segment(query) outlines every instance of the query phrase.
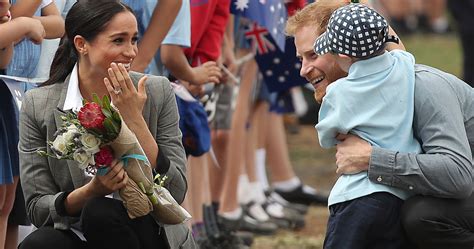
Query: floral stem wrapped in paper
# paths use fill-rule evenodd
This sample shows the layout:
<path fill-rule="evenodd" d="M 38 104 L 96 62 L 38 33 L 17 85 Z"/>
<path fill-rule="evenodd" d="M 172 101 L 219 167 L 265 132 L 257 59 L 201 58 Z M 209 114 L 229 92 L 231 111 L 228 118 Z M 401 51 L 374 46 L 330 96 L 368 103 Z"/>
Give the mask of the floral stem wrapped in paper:
<path fill-rule="evenodd" d="M 95 94 L 92 102 L 85 103 L 78 113 L 68 113 L 63 119 L 63 127 L 57 132 L 55 141 L 50 142 L 50 147 L 54 154 L 50 155 L 42 151 L 42 154 L 61 159 L 69 159 L 79 162 L 80 167 L 93 174 L 105 175 L 108 171 L 108 166 L 114 158 L 122 160 L 129 179 L 126 186 L 118 191 L 130 218 L 140 217 L 152 213 L 156 220 L 163 224 L 178 224 L 187 220 L 191 217 L 188 212 L 177 203 L 166 188 L 162 187 L 163 181 L 155 185 L 152 169 L 146 156 L 134 133 L 128 128 L 118 112 L 111 104 L 108 96 L 104 96 L 102 100 Z"/>

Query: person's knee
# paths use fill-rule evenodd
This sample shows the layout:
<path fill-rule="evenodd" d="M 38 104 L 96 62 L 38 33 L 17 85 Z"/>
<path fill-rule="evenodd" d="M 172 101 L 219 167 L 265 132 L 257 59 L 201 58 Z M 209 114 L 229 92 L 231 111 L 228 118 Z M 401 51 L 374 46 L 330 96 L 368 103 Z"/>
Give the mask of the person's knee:
<path fill-rule="evenodd" d="M 84 205 L 81 216 L 83 226 L 88 228 L 101 229 L 101 227 L 106 227 L 115 224 L 117 221 L 117 209 L 121 208 L 117 201 L 109 198 L 99 197 L 91 199 Z"/>
<path fill-rule="evenodd" d="M 440 218 L 440 214 L 436 207 L 431 198 L 427 197 L 420 196 L 416 196 L 407 200 L 404 204 L 402 210 L 401 217 L 401 221 L 404 229 L 407 235 L 411 238 L 422 238 L 425 236 L 430 236 L 432 226 L 428 225 L 428 223 L 436 222 Z"/>
<path fill-rule="evenodd" d="M 219 130 L 212 131 L 212 142 L 215 143 L 220 143 L 227 142 L 227 140 L 229 136 L 229 130 L 217 129 Z"/>
<path fill-rule="evenodd" d="M 50 240 L 46 240 L 45 238 L 38 236 L 28 236 L 19 244 L 18 249 L 40 249 L 53 248 L 58 245 L 53 245 Z"/>
<path fill-rule="evenodd" d="M 80 248 L 81 243 L 80 239 L 76 238 L 70 234 L 66 231 L 57 230 L 52 227 L 43 227 L 36 230 L 30 234 L 19 244 L 18 249 L 38 249 L 61 248 L 69 248 L 73 249 L 76 248 Z"/>

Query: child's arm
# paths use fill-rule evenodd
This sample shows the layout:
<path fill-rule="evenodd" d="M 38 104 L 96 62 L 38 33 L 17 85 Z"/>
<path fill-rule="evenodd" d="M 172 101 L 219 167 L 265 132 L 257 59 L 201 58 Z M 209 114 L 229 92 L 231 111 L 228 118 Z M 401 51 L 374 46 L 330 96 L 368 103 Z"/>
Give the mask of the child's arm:
<path fill-rule="evenodd" d="M 406 51 L 406 49 L 400 38 L 393 29 L 389 26 L 389 35 L 395 35 L 393 36 L 399 37 L 399 43 L 397 44 L 392 42 L 388 43 L 387 42 L 386 50 L 390 51 L 395 49 L 399 49 L 405 51 Z"/>
<path fill-rule="evenodd" d="M 347 134 L 347 127 L 344 126 L 345 122 L 341 119 L 343 118 L 340 114 L 340 105 L 335 105 L 332 100 L 328 94 L 326 94 L 319 111 L 319 115 L 318 122 L 316 128 L 318 135 L 319 142 L 322 147 L 327 149 L 335 146 L 339 141 L 335 138 L 340 134 Z"/>
<path fill-rule="evenodd" d="M 43 8 L 42 8 L 41 12 L 42 16 L 40 17 L 33 17 L 36 19 L 40 20 L 44 27 L 46 31 L 46 39 L 51 39 L 58 38 L 62 37 L 65 31 L 65 26 L 64 21 L 60 14 L 53 0 L 49 5 L 48 5 Z"/>
<path fill-rule="evenodd" d="M 166 35 L 170 29 L 182 5 L 182 0 L 159 0 L 154 10 L 149 24 L 138 46 L 138 54 L 132 64 L 132 70 L 143 72 L 152 60 Z"/>
<path fill-rule="evenodd" d="M 41 0 L 29 0 L 27 1 L 23 0 L 19 0 L 11 7 L 12 17 L 14 18 L 22 16 L 27 17 L 32 17 L 40 21 L 43 25 L 46 32 L 46 36 L 45 38 L 49 39 L 60 38 L 64 33 L 64 21 L 61 16 L 54 2 L 52 2 L 46 6 L 41 9 L 42 17 L 33 17 L 33 16 L 36 11 L 40 6 L 43 1 Z"/>
<path fill-rule="evenodd" d="M 8 64 L 10 61 L 12 57 L 13 53 L 13 43 L 10 43 L 12 44 L 2 49 L 0 49 L 0 69 L 5 69 Z"/>
<path fill-rule="evenodd" d="M 11 59 L 13 52 L 13 43 L 9 43 L 11 44 L 4 47 L 5 48 L 0 47 L 0 69 L 5 69 Z M 2 25 L 11 21 L 11 14 L 8 10 L 8 12 L 5 16 L 1 17 L 0 18 L 0 28 L 2 28 Z"/>
<path fill-rule="evenodd" d="M 7 23 L 1 24 L 0 33 L 0 48 L 4 48 L 12 45 L 12 43 L 27 37 L 35 43 L 38 44 L 44 39 L 45 31 L 40 21 L 36 20 L 32 18 L 24 17 L 19 17 L 14 19 Z"/>
<path fill-rule="evenodd" d="M 189 64 L 181 47 L 177 45 L 163 44 L 161 50 L 161 57 L 162 61 L 165 66 L 171 73 L 175 77 L 181 80 L 187 81 L 195 85 L 200 85 L 211 82 L 215 83 L 219 83 L 219 79 L 222 75 L 221 74 L 220 69 L 214 61 L 209 61 L 199 66 L 193 68 Z"/>
<path fill-rule="evenodd" d="M 30 39 L 33 42 L 37 44 L 41 43 L 45 35 L 45 31 L 40 21 L 36 20 L 32 18 L 24 17 L 20 17 L 10 21 L 6 23 L 0 24 L 0 69 L 6 67 L 10 60 L 12 55 L 13 47 L 13 43 L 26 37 Z"/>
<path fill-rule="evenodd" d="M 40 6 L 42 2 L 42 0 L 27 0 L 29 1 L 23 0 L 17 0 L 16 3 L 11 6 L 10 10 L 13 18 L 23 16 L 28 17 L 32 17 L 36 11 Z"/>

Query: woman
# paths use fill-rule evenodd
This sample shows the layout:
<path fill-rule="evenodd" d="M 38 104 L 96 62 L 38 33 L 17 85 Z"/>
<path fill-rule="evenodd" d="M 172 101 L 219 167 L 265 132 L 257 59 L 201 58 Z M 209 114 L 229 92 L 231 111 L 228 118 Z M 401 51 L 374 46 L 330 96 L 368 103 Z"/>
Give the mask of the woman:
<path fill-rule="evenodd" d="M 40 157 L 36 152 L 47 148 L 47 141 L 53 140 L 55 132 L 61 124 L 61 116 L 68 110 L 76 110 L 82 106 L 82 100 L 91 101 L 94 93 L 100 96 L 109 95 L 113 103 L 118 109 L 128 127 L 135 133 L 149 160 L 157 172 L 168 176 L 167 187 L 178 202 L 182 202 L 187 188 L 185 176 L 185 156 L 181 141 L 181 134 L 178 127 L 178 115 L 174 94 L 168 81 L 161 77 L 145 77 L 141 74 L 126 71 L 137 54 L 137 22 L 130 8 L 115 0 L 82 0 L 73 6 L 66 17 L 66 36 L 56 54 L 51 68 L 50 79 L 41 87 L 26 93 L 20 116 L 20 141 L 19 146 L 21 179 L 24 190 L 28 214 L 33 224 L 39 228 L 24 240 L 19 248 L 194 248 L 194 243 L 184 225 L 160 227 L 150 215 L 130 220 L 121 201 L 104 197 L 124 187 L 128 179 L 121 162 L 114 161 L 106 175 L 89 177 L 71 161 Z M 87 242 L 81 240 L 82 232 Z"/>

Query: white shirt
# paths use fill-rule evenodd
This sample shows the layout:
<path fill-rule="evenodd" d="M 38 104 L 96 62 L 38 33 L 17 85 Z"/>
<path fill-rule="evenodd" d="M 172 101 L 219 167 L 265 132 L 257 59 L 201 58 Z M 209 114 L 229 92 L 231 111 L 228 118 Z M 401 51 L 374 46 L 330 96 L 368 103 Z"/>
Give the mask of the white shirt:
<path fill-rule="evenodd" d="M 78 67 L 77 63 L 76 63 L 71 73 L 65 101 L 63 108 L 64 111 L 73 110 L 71 111 L 78 112 L 83 105 L 83 98 L 80 92 L 79 86 L 78 73 Z"/>

